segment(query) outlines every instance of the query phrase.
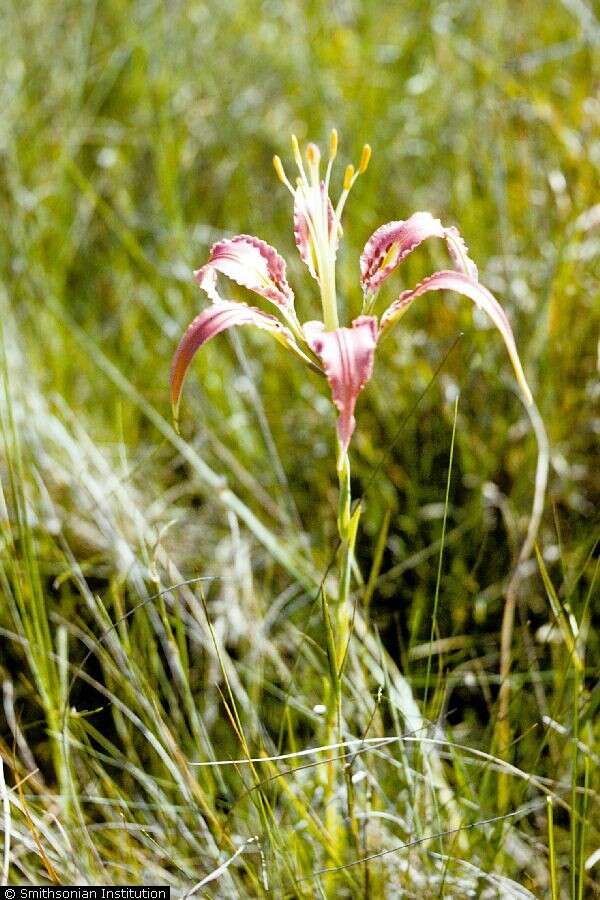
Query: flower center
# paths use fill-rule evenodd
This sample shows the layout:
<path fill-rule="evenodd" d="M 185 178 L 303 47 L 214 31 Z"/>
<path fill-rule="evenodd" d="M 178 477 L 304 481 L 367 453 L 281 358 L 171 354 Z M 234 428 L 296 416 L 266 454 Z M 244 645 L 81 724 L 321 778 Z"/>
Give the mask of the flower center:
<path fill-rule="evenodd" d="M 359 165 L 356 172 L 353 165 L 348 165 L 345 172 L 342 192 L 335 209 L 329 196 L 329 187 L 333 163 L 337 155 L 338 139 L 335 128 L 330 134 L 329 153 L 324 179 L 320 177 L 321 153 L 317 144 L 309 143 L 305 152 L 306 168 L 297 138 L 292 135 L 292 147 L 299 174 L 296 180 L 296 189 L 292 186 L 286 175 L 279 157 L 274 156 L 274 165 L 277 175 L 294 196 L 296 224 L 306 241 L 306 262 L 318 281 L 321 298 L 325 328 L 329 331 L 336 329 L 339 325 L 336 291 L 336 256 L 339 237 L 342 233 L 341 216 L 349 193 L 358 176 L 366 170 L 370 159 L 371 149 L 369 145 L 364 145 Z"/>

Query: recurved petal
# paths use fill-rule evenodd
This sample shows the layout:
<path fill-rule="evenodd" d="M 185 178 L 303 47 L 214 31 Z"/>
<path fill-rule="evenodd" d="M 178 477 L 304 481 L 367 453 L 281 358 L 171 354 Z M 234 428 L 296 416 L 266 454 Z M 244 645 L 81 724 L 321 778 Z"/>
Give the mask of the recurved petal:
<path fill-rule="evenodd" d="M 390 305 L 381 318 L 381 329 L 382 333 L 392 327 L 404 313 L 415 298 L 429 292 L 443 290 L 450 290 L 466 296 L 487 313 L 502 336 L 516 376 L 526 402 L 532 404 L 532 396 L 520 360 L 510 323 L 502 307 L 488 289 L 464 273 L 450 270 L 445 270 L 437 272 L 425 279 L 413 289 L 404 291 L 395 302 Z"/>
<path fill-rule="evenodd" d="M 288 308 L 293 307 L 294 295 L 286 279 L 286 263 L 275 249 L 265 242 L 254 236 L 242 234 L 230 239 L 221 240 L 212 246 L 208 262 L 194 274 L 198 282 L 213 302 L 220 302 L 216 289 L 216 273 L 220 272 L 238 284 L 264 297 L 280 307 Z"/>
<path fill-rule="evenodd" d="M 389 222 L 377 229 L 367 242 L 360 259 L 361 277 L 361 284 L 366 293 L 374 294 L 406 257 L 424 241 L 432 237 L 445 239 L 453 262 L 457 269 L 477 280 L 477 268 L 469 257 L 466 245 L 456 227 L 446 227 L 428 212 L 416 212 L 406 220 Z"/>
<path fill-rule="evenodd" d="M 445 237 L 449 254 L 457 271 L 461 272 L 469 277 L 474 281 L 478 281 L 478 270 L 476 265 L 473 260 L 469 257 L 467 246 L 458 229 L 454 226 L 445 228 Z"/>
<path fill-rule="evenodd" d="M 375 317 L 362 316 L 353 321 L 351 328 L 344 327 L 325 332 L 323 322 L 309 322 L 304 325 L 304 333 L 310 347 L 321 361 L 332 392 L 332 396 L 339 413 L 337 429 L 343 453 L 347 450 L 355 426 L 354 409 L 359 394 L 372 375 L 374 355 L 378 337 L 377 321 Z"/>
<path fill-rule="evenodd" d="M 178 420 L 179 403 L 184 382 L 191 363 L 197 351 L 208 341 L 223 331 L 234 326 L 250 324 L 269 331 L 286 346 L 295 345 L 290 331 L 274 317 L 246 304 L 227 301 L 219 301 L 206 309 L 193 320 L 184 334 L 176 350 L 171 367 L 170 382 L 170 393 L 174 419 Z"/>

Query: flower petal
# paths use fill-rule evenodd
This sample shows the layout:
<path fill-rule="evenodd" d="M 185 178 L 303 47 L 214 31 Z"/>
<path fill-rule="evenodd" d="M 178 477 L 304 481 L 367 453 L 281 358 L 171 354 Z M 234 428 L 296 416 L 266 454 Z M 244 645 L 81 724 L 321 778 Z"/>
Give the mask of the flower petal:
<path fill-rule="evenodd" d="M 177 422 L 179 404 L 184 381 L 193 358 L 198 350 L 208 341 L 223 331 L 237 325 L 251 324 L 271 332 L 281 342 L 292 349 L 296 348 L 292 335 L 275 317 L 255 308 L 242 303 L 226 301 L 219 301 L 206 309 L 193 320 L 180 341 L 172 362 L 170 378 L 170 392 L 174 418 Z"/>
<path fill-rule="evenodd" d="M 477 281 L 477 268 L 468 255 L 467 248 L 456 227 L 446 227 L 428 212 L 416 212 L 407 220 L 390 222 L 377 229 L 367 242 L 360 259 L 361 277 L 361 284 L 365 293 L 374 294 L 404 259 L 425 240 L 431 237 L 437 237 L 445 239 L 453 262 L 457 269 Z"/>
<path fill-rule="evenodd" d="M 415 298 L 428 292 L 442 290 L 450 290 L 462 294 L 470 299 L 480 308 L 486 312 L 502 335 L 514 369 L 517 380 L 527 403 L 531 404 L 533 400 L 519 357 L 510 323 L 503 309 L 488 289 L 462 272 L 446 270 L 437 272 L 425 279 L 413 289 L 404 291 L 394 303 L 386 310 L 381 319 L 381 332 L 389 330 L 403 314 Z"/>
<path fill-rule="evenodd" d="M 293 216 L 295 241 L 301 257 L 313 278 L 318 279 L 316 254 L 309 224 L 309 218 L 318 215 L 322 215 L 321 204 L 327 204 L 327 219 L 329 239 L 333 247 L 333 254 L 337 249 L 337 235 L 335 227 L 335 213 L 331 201 L 326 192 L 325 182 L 321 182 L 320 191 L 315 187 L 306 188 L 299 186 L 296 190 L 294 196 L 294 212 Z M 307 199 L 306 193 L 307 189 L 311 193 Z"/>
<path fill-rule="evenodd" d="M 468 276 L 474 281 L 478 281 L 478 270 L 476 265 L 473 260 L 469 257 L 467 246 L 458 229 L 454 226 L 450 226 L 445 229 L 445 237 L 448 251 L 456 270 Z"/>
<path fill-rule="evenodd" d="M 354 410 L 357 396 L 372 376 L 374 355 L 378 337 L 377 321 L 375 317 L 362 316 L 353 321 L 351 328 L 344 327 L 325 332 L 323 322 L 305 322 L 304 333 L 310 347 L 322 362 L 331 389 L 334 402 L 340 413 L 337 427 L 342 450 L 345 454 L 355 427 Z"/>
<path fill-rule="evenodd" d="M 294 194 L 294 205 L 293 218 L 294 236 L 297 247 L 301 257 L 313 278 L 317 279 L 316 268 L 316 261 L 313 255 L 312 245 L 304 196 L 299 187 Z"/>
<path fill-rule="evenodd" d="M 286 280 L 286 263 L 273 247 L 256 237 L 242 234 L 230 239 L 220 241 L 213 245 L 208 262 L 194 274 L 198 282 L 213 302 L 219 302 L 220 298 L 216 290 L 217 271 L 223 274 L 238 284 L 264 297 L 278 306 L 286 309 L 293 307 L 294 295 Z"/>

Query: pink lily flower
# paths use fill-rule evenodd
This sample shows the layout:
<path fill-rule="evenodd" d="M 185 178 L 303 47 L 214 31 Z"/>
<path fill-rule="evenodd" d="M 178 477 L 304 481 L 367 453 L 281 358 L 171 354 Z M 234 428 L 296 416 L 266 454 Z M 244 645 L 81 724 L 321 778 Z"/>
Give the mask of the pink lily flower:
<path fill-rule="evenodd" d="M 296 138 L 292 142 L 299 173 L 295 188 L 288 179 L 278 156 L 273 159 L 277 174 L 294 198 L 294 234 L 299 253 L 320 290 L 323 320 L 300 323 L 296 315 L 293 292 L 286 279 L 286 263 L 274 248 L 256 237 L 243 234 L 214 244 L 207 261 L 194 275 L 212 303 L 195 318 L 180 341 L 174 357 L 171 372 L 171 399 L 176 422 L 183 383 L 194 355 L 206 342 L 232 326 L 251 324 L 271 333 L 285 348 L 326 376 L 339 414 L 337 426 L 341 468 L 356 424 L 354 414 L 357 398 L 372 376 L 375 351 L 381 338 L 390 332 L 416 298 L 426 293 L 447 290 L 462 294 L 487 313 L 502 336 L 526 404 L 533 401 L 520 361 L 510 323 L 498 301 L 479 281 L 477 269 L 457 228 L 445 226 L 428 212 L 416 212 L 406 220 L 389 222 L 377 229 L 367 242 L 360 258 L 360 280 L 363 296 L 362 314 L 347 327 L 339 325 L 336 295 L 336 257 L 344 205 L 357 177 L 367 169 L 371 148 L 365 144 L 357 171 L 351 164 L 346 168 L 342 193 L 335 208 L 329 196 L 330 177 L 337 150 L 337 133 L 333 130 L 324 177 L 320 171 L 320 152 L 317 146 L 309 143 L 305 154 L 306 168 Z M 405 290 L 378 318 L 373 312 L 379 288 L 413 250 L 432 236 L 445 240 L 452 267 L 432 274 L 410 290 Z M 247 304 L 223 299 L 217 290 L 219 273 L 270 302 L 277 316 Z"/>

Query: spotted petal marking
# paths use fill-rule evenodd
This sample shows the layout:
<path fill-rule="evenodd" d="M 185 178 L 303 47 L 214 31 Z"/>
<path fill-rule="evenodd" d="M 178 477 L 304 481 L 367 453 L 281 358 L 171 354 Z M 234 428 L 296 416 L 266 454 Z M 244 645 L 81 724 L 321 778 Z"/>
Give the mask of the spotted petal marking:
<path fill-rule="evenodd" d="M 466 245 L 455 227 L 446 227 L 428 212 L 416 212 L 404 221 L 392 221 L 382 226 L 374 232 L 367 242 L 360 259 L 361 283 L 364 293 L 375 294 L 384 282 L 411 252 L 431 236 L 445 239 L 453 262 L 457 269 L 477 281 L 477 268 L 469 257 Z"/>
<path fill-rule="evenodd" d="M 223 331 L 234 326 L 250 324 L 271 332 L 283 344 L 294 350 L 295 343 L 289 330 L 274 317 L 254 307 L 241 303 L 226 301 L 219 301 L 201 312 L 191 323 L 179 343 L 172 362 L 170 378 L 170 392 L 174 418 L 177 422 L 180 398 L 184 382 L 191 363 L 197 351 L 208 341 Z"/>
<path fill-rule="evenodd" d="M 355 425 L 354 411 L 357 397 L 372 376 L 374 355 L 378 336 L 377 319 L 370 316 L 362 316 L 353 321 L 351 328 L 343 327 L 330 331 L 325 331 L 323 323 L 315 321 L 304 324 L 304 333 L 310 347 L 322 362 L 331 389 L 334 402 L 340 413 L 337 426 L 342 451 L 346 453 Z"/>
<path fill-rule="evenodd" d="M 514 369 L 516 377 L 526 402 L 530 405 L 533 401 L 519 357 L 510 323 L 503 309 L 488 289 L 462 272 L 445 270 L 437 272 L 425 279 L 413 289 L 404 291 L 395 302 L 390 305 L 381 318 L 381 329 L 382 333 L 388 330 L 400 319 L 415 298 L 431 291 L 450 290 L 466 296 L 487 313 L 502 336 Z"/>
<path fill-rule="evenodd" d="M 218 271 L 240 285 L 264 297 L 279 307 L 287 309 L 293 308 L 294 295 L 286 279 L 286 263 L 275 249 L 265 242 L 254 236 L 242 234 L 230 239 L 219 241 L 213 245 L 208 262 L 195 273 L 196 280 L 214 303 L 221 300 L 216 288 Z"/>

